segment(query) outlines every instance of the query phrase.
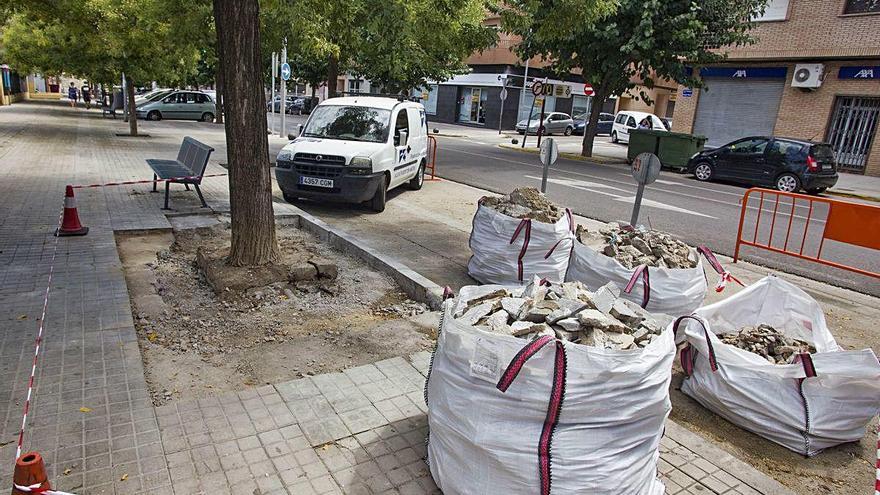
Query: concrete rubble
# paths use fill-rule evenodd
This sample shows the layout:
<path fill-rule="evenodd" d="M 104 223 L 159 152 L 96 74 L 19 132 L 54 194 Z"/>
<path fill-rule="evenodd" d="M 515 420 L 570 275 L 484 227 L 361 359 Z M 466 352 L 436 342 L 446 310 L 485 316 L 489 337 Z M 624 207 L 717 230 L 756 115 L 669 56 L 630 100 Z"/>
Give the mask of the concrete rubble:
<path fill-rule="evenodd" d="M 610 283 L 592 292 L 579 282 L 545 285 L 535 282 L 524 288 L 499 289 L 469 300 L 459 308 L 454 316 L 457 321 L 489 332 L 530 339 L 548 335 L 567 341 L 599 348 L 621 350 L 643 348 L 660 335 L 672 320 L 669 315 L 649 313 L 633 302 L 620 298 L 620 289 Z"/>
<path fill-rule="evenodd" d="M 719 334 L 719 338 L 726 344 L 734 346 L 758 355 L 774 364 L 791 364 L 795 357 L 802 352 L 815 353 L 816 349 L 813 345 L 805 341 L 788 337 L 778 330 L 766 324 L 760 324 L 756 326 L 745 326 L 736 333 Z"/>
<path fill-rule="evenodd" d="M 545 223 L 555 223 L 564 215 L 564 209 L 550 202 L 538 189 L 529 187 L 515 189 L 509 194 L 502 196 L 487 196 L 482 199 L 482 204 L 508 216 L 522 219 L 526 218 Z"/>
<path fill-rule="evenodd" d="M 629 270 L 641 265 L 646 265 L 652 267 L 675 268 L 695 268 L 698 263 L 697 255 L 688 245 L 667 233 L 651 230 L 642 229 L 622 228 L 618 223 L 611 223 L 597 232 L 590 231 L 582 226 L 577 227 L 576 236 L 581 243 L 597 250 L 610 257 L 614 258 Z"/>

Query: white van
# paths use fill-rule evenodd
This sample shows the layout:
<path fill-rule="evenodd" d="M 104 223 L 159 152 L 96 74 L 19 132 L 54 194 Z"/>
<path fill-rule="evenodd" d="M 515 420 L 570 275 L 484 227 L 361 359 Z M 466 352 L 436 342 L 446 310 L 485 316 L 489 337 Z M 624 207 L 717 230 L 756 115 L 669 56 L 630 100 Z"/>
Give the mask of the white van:
<path fill-rule="evenodd" d="M 286 200 L 292 202 L 300 198 L 358 203 L 369 201 L 370 207 L 377 212 L 384 211 L 387 191 L 403 184 L 414 190 L 420 189 L 423 184 L 428 150 L 426 113 L 421 103 L 382 97 L 342 97 L 328 99 L 316 106 L 298 136 L 279 152 L 276 162 L 276 178 Z"/>
<path fill-rule="evenodd" d="M 661 119 L 655 115 L 644 112 L 634 111 L 619 111 L 615 117 L 611 134 L 612 142 L 616 143 L 620 142 L 629 143 L 629 131 L 638 128 L 639 123 L 646 117 L 650 118 L 652 125 L 652 130 L 663 131 L 667 131 L 666 127 Z"/>

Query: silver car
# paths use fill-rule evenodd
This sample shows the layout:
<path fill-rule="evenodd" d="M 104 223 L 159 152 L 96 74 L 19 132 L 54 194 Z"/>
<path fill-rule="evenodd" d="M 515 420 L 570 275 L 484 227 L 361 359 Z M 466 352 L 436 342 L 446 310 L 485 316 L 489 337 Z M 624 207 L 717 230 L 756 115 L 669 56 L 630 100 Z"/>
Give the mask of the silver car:
<path fill-rule="evenodd" d="M 214 121 L 215 103 L 210 96 L 202 92 L 181 90 L 173 92 L 157 100 L 147 102 L 137 106 L 136 111 L 138 118 L 145 118 L 149 120 L 174 119 L 199 120 L 206 122 Z"/>
<path fill-rule="evenodd" d="M 575 126 L 571 117 L 567 114 L 559 112 L 551 112 L 545 115 L 543 135 L 558 134 L 571 135 L 574 130 Z M 532 116 L 531 121 L 523 120 L 516 124 L 516 131 L 521 134 L 526 134 L 526 126 L 528 122 L 528 134 L 537 134 L 539 125 L 540 113 L 536 111 Z"/>

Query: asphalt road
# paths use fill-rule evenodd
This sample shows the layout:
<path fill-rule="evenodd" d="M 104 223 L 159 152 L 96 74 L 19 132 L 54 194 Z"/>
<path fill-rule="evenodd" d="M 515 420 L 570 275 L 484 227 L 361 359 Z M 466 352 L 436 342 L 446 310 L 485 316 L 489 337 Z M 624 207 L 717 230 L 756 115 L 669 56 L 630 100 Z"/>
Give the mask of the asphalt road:
<path fill-rule="evenodd" d="M 690 176 L 664 171 L 656 182 L 646 188 L 639 223 L 674 234 L 691 245 L 705 244 L 717 253 L 733 256 L 741 209 L 740 202 L 747 188 L 738 185 L 698 182 Z M 627 168 L 621 165 L 602 165 L 560 158 L 550 173 L 547 195 L 558 204 L 570 207 L 576 214 L 603 221 L 629 221 L 637 187 Z M 437 170 L 440 177 L 499 193 L 506 193 L 519 186 L 540 187 L 542 169 L 537 155 L 474 143 L 464 138 L 440 137 Z M 787 241 L 789 250 L 804 247 L 804 254 L 817 252 L 826 211 L 820 207 L 810 212 L 806 204 L 796 204 L 791 218 L 792 205 L 786 201 L 777 205 L 766 199 L 760 209 L 762 217 L 757 240 L 768 242 L 774 210 L 778 212 L 773 227 L 772 245 L 782 247 Z M 745 246 L 740 254 L 743 259 L 777 270 L 793 273 L 880 297 L 880 280 L 789 256 Z M 876 252 L 825 240 L 822 258 L 880 273 L 880 258 Z M 749 206 L 743 233 L 751 237 L 755 232 L 755 224 L 760 204 L 757 197 Z M 810 221 L 806 236 L 803 230 L 809 217 Z"/>

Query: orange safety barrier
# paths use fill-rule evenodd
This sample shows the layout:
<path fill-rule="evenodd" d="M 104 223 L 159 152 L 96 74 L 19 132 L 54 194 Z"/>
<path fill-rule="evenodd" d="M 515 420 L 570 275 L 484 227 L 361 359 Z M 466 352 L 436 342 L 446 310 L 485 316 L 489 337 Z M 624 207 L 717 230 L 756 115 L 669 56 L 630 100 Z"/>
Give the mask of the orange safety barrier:
<path fill-rule="evenodd" d="M 825 241 L 829 240 L 880 251 L 880 207 L 871 205 L 827 198 L 760 188 L 752 188 L 747 190 L 741 201 L 741 213 L 733 262 L 737 262 L 741 246 L 749 246 L 784 254 L 872 277 L 880 278 L 879 273 L 822 258 Z M 747 219 L 750 229 L 752 216 L 754 216 L 754 229 L 749 239 L 743 236 Z M 784 241 L 778 236 L 774 245 L 774 236 L 778 231 L 785 231 Z M 757 195 L 757 208 L 749 202 Z M 757 215 L 749 215 L 749 209 L 757 209 Z M 805 216 L 800 214 L 801 210 L 806 210 Z M 782 216 L 781 223 L 776 221 Z M 784 198 L 790 198 L 790 203 Z"/>
<path fill-rule="evenodd" d="M 426 176 L 429 171 L 430 173 L 430 179 L 426 179 L 431 181 L 440 180 L 435 176 L 436 164 L 437 146 L 437 141 L 435 137 L 429 135 L 428 138 L 427 163 L 426 164 Z"/>

